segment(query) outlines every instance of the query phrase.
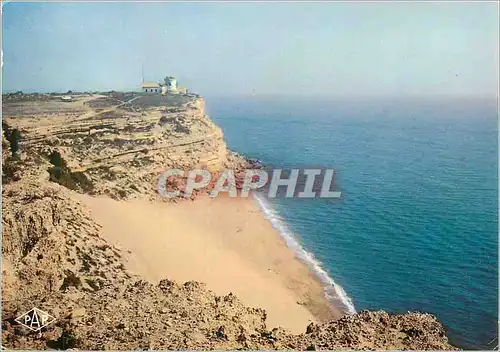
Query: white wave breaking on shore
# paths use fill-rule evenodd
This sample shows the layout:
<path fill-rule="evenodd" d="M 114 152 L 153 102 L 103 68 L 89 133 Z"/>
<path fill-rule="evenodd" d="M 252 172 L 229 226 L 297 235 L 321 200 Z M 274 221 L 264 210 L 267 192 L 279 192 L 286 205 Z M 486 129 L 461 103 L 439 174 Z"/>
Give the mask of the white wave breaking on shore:
<path fill-rule="evenodd" d="M 314 258 L 314 255 L 305 250 L 296 239 L 293 233 L 282 218 L 265 199 L 263 196 L 259 196 L 258 193 L 253 193 L 254 197 L 259 205 L 260 208 L 272 225 L 280 234 L 284 238 L 287 245 L 297 256 L 302 261 L 311 268 L 318 278 L 325 286 L 325 295 L 328 300 L 338 306 L 339 301 L 345 309 L 346 313 L 355 314 L 356 310 L 352 301 L 343 288 L 332 279 L 322 267 L 320 262 Z"/>

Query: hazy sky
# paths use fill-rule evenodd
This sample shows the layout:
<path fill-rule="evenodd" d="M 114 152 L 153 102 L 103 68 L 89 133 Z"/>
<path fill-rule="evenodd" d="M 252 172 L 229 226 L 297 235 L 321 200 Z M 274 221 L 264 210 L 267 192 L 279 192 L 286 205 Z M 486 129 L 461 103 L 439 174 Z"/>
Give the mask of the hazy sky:
<path fill-rule="evenodd" d="M 181 84 L 203 95 L 255 93 L 259 94 L 330 95 L 496 95 L 498 83 L 498 14 L 496 3 L 450 3 L 6 3 L 3 9 L 3 90 L 43 91 L 135 89 L 141 84 L 141 63 L 143 63 L 146 80 L 160 81 L 166 75 L 176 76 Z"/>

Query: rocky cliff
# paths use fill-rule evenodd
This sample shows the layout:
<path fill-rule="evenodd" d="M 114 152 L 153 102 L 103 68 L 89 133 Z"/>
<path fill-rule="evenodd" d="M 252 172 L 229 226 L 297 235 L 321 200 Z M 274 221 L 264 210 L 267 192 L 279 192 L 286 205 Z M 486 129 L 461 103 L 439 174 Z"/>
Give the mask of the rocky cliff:
<path fill-rule="evenodd" d="M 25 172 L 42 179 L 50 178 L 47 169 L 52 166 L 49 162 L 51 153 L 57 151 L 67 163 L 68 169 L 87 184 L 85 191 L 95 194 L 105 194 L 115 198 L 156 197 L 157 181 L 161 172 L 171 168 L 187 169 L 200 168 L 216 171 L 224 167 L 238 168 L 245 164 L 244 159 L 227 149 L 221 129 L 205 115 L 203 97 L 180 95 L 171 96 L 113 93 L 106 95 L 83 95 L 73 102 L 61 102 L 58 98 L 20 101 L 8 98 L 4 106 L 4 118 L 8 125 L 21 131 L 21 155 Z"/>
<path fill-rule="evenodd" d="M 178 97 L 173 100 L 163 97 L 140 97 L 115 94 L 86 96 L 69 105 L 53 99 L 10 100 L 3 108 L 7 124 L 3 126 L 4 136 L 16 128 L 21 131 L 21 156 L 10 156 L 6 151 L 10 143 L 4 139 L 2 223 L 3 229 L 2 344 L 8 348 L 43 349 L 210 349 L 451 349 L 442 326 L 433 315 L 417 313 L 391 315 L 384 312 L 361 312 L 326 324 L 305 326 L 302 334 L 294 335 L 282 329 L 274 329 L 266 325 L 266 313 L 263 309 L 246 307 L 232 293 L 218 297 L 201 283 L 191 282 L 180 284 L 165 279 L 156 284 L 149 283 L 127 271 L 121 259 L 124 254 L 120 248 L 109 245 L 100 235 L 100 225 L 94 221 L 88 209 L 73 197 L 73 192 L 88 192 L 122 198 L 147 196 L 155 199 L 156 176 L 161 168 L 202 166 L 215 169 L 225 166 L 241 166 L 246 161 L 227 150 L 220 130 L 203 114 L 203 101 L 196 97 Z M 29 331 L 15 322 L 15 318 L 34 307 L 41 307 L 58 319 L 38 333 Z"/>

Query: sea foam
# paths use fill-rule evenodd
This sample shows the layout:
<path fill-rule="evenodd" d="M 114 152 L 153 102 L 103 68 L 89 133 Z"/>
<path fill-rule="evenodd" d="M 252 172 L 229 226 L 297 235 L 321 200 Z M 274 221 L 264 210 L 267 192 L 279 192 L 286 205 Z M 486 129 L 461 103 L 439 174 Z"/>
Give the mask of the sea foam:
<path fill-rule="evenodd" d="M 341 305 L 347 313 L 352 314 L 356 313 L 354 305 L 351 299 L 342 287 L 334 281 L 322 267 L 320 262 L 310 253 L 303 248 L 297 240 L 294 234 L 282 218 L 273 208 L 265 198 L 264 196 L 258 193 L 253 193 L 254 197 L 259 205 L 262 211 L 275 229 L 279 232 L 284 239 L 287 245 L 296 255 L 299 259 L 311 268 L 314 273 L 325 286 L 325 296 L 330 302 L 337 306 Z"/>

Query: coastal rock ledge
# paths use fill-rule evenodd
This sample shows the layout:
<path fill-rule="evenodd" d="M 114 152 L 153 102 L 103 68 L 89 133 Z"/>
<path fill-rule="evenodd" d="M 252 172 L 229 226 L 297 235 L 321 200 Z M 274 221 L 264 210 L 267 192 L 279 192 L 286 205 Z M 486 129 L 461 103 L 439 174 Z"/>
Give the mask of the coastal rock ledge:
<path fill-rule="evenodd" d="M 71 349 L 94 350 L 179 349 L 390 349 L 445 350 L 456 349 L 449 344 L 442 325 L 433 315 L 419 313 L 393 314 L 365 311 L 323 324 L 309 324 L 301 334 L 293 334 L 281 328 L 266 326 L 266 313 L 263 309 L 247 307 L 232 293 L 219 297 L 203 284 L 193 281 L 179 284 L 165 278 L 155 285 L 128 271 L 123 263 L 124 250 L 107 242 L 101 235 L 102 228 L 94 219 L 89 209 L 75 196 L 75 192 L 85 192 L 83 180 L 92 181 L 94 194 L 131 198 L 144 194 L 154 196 L 154 186 L 149 183 L 159 162 L 176 166 L 189 164 L 189 157 L 212 165 L 238 163 L 240 159 L 227 151 L 221 133 L 203 113 L 199 101 L 173 108 L 155 107 L 145 112 L 140 106 L 131 106 L 127 111 L 108 108 L 111 98 L 101 97 L 76 105 L 80 110 L 72 116 L 67 105 L 65 114 L 56 113 L 58 103 L 39 104 L 36 111 L 32 105 L 17 101 L 7 109 L 7 119 L 13 128 L 17 127 L 27 139 L 21 141 L 21 157 L 13 159 L 5 152 L 9 146 L 4 138 L 2 222 L 3 228 L 2 346 L 11 349 Z M 15 318 L 35 307 L 42 309 L 57 319 L 39 332 L 32 332 L 15 322 Z M 51 166 L 46 155 L 57 149 L 68 162 L 61 167 L 65 179 L 50 179 L 47 170 Z M 97 103 L 104 114 L 111 113 L 117 116 L 96 115 L 85 107 Z M 125 140 L 130 152 L 120 154 L 118 140 Z M 182 128 L 185 124 L 198 135 L 190 134 Z M 45 123 L 37 123 L 41 110 Z M 121 177 L 110 178 L 109 169 Z M 80 147 L 86 137 L 89 147 Z M 167 128 L 158 124 L 163 117 Z M 82 130 L 82 121 L 89 126 Z"/>

